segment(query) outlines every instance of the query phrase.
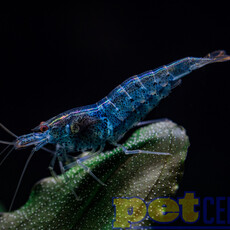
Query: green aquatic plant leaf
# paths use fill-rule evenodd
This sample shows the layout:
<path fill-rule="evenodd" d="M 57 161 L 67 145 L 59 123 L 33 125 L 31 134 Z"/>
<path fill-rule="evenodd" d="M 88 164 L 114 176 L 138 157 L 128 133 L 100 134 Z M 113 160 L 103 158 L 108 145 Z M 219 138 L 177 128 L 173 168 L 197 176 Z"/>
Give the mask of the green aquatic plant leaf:
<path fill-rule="evenodd" d="M 32 190 L 29 200 L 24 206 L 17 210 L 9 213 L 2 213 L 0 220 L 0 229 L 88 229 L 99 229 L 101 230 L 112 229 L 112 223 L 114 219 L 114 209 L 112 202 L 112 197 L 130 197 L 137 196 L 142 198 L 147 202 L 157 197 L 168 196 L 172 196 L 177 191 L 179 180 L 183 173 L 183 165 L 186 157 L 189 141 L 183 128 L 170 121 L 166 121 L 153 124 L 140 128 L 133 133 L 124 144 L 128 149 L 140 149 L 152 151 L 172 153 L 168 156 L 148 154 L 125 155 L 121 148 L 116 148 L 84 162 L 100 180 L 104 181 L 107 186 L 103 186 L 96 181 L 86 172 L 81 167 L 75 166 L 64 174 L 69 178 L 66 182 L 63 175 L 58 176 L 58 181 L 51 177 L 42 180 L 36 184 Z M 148 226 L 154 223 L 148 220 L 137 225 Z M 71 188 L 75 190 L 79 198 L 77 201 L 72 193 Z"/>

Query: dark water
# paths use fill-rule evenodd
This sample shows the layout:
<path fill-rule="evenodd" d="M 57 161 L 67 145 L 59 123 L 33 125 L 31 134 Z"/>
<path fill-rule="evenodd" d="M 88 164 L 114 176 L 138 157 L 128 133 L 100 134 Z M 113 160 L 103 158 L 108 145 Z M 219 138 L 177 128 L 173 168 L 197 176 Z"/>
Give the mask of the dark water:
<path fill-rule="evenodd" d="M 1 41 L 0 46 L 0 104 L 1 108 L 0 121 L 18 135 L 28 132 L 42 121 L 71 108 L 94 103 L 106 95 L 115 87 L 127 78 L 131 76 L 187 56 L 204 56 L 208 53 L 220 49 L 224 49 L 230 54 L 230 46 L 229 17 L 227 13 L 227 5 L 211 2 L 205 6 L 179 1 L 148 1 L 144 2 L 118 3 L 96 2 L 91 4 L 83 3 L 70 3 L 51 5 L 19 5 L 10 5 L 1 7 L 0 22 Z M 230 62 L 210 65 L 191 74 L 183 79 L 183 83 L 150 114 L 147 119 L 167 117 L 185 128 L 190 139 L 191 144 L 185 166 L 185 173 L 178 194 L 183 195 L 184 191 L 195 191 L 198 196 L 230 196 L 229 179 L 229 88 Z M 0 169 L 0 199 L 5 206 L 9 207 L 19 177 L 30 150 L 21 150 L 13 153 Z M 40 179 L 49 175 L 48 167 L 51 157 L 47 152 L 39 151 L 33 158 L 22 183 L 14 207 L 16 208 L 24 204 L 34 183 Z M 0 130 L 0 139 L 11 140 L 12 138 Z"/>

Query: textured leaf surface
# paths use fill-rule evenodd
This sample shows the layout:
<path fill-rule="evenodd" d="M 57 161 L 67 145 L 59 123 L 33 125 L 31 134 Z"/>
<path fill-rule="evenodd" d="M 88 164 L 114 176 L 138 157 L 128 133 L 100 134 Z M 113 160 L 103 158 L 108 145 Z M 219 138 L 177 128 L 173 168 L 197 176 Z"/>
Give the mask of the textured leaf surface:
<path fill-rule="evenodd" d="M 10 213 L 3 213 L 0 219 L 0 229 L 101 229 L 112 229 L 112 222 L 114 219 L 114 209 L 112 202 L 112 197 L 128 197 L 137 196 L 142 198 L 148 202 L 156 197 L 169 196 L 174 194 L 178 188 L 178 181 L 183 173 L 183 165 L 189 144 L 189 142 L 184 129 L 169 121 L 165 121 L 150 125 L 139 129 L 134 132 L 126 142 L 125 145 L 128 149 L 140 149 L 161 152 L 168 152 L 173 155 L 167 156 L 163 156 L 148 154 L 125 155 L 120 148 L 104 153 L 85 162 L 91 169 L 95 175 L 107 184 L 107 186 L 102 186 L 80 167 L 76 166 L 69 170 L 66 175 L 69 179 L 68 183 L 64 182 L 63 175 L 59 176 L 58 182 L 51 178 L 44 179 L 36 184 L 27 203 L 20 209 Z M 81 200 L 76 200 L 71 191 L 70 187 L 75 189 Z M 148 226 L 154 223 L 146 220 L 142 223 L 137 225 Z"/>

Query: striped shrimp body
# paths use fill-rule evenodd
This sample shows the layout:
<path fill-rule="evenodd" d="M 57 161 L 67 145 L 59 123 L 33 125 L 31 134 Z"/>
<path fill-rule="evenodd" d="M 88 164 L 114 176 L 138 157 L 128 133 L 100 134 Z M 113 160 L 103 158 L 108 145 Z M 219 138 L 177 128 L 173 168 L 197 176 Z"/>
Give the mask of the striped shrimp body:
<path fill-rule="evenodd" d="M 152 109 L 156 107 L 159 102 L 170 93 L 172 89 L 179 85 L 182 77 L 188 74 L 192 71 L 210 63 L 229 60 L 229 56 L 226 55 L 224 51 L 216 51 L 203 58 L 199 58 L 189 57 L 179 60 L 168 65 L 163 66 L 155 70 L 151 70 L 141 74 L 131 77 L 117 87 L 106 97 L 97 103 L 97 107 L 102 109 L 103 117 L 107 117 L 112 126 L 110 133 L 107 140 L 111 143 L 115 143 L 131 128 L 143 119 Z"/>
<path fill-rule="evenodd" d="M 17 187 L 13 202 L 20 184 L 21 180 L 29 161 L 35 152 L 42 148 L 50 152 L 44 146 L 49 143 L 56 145 L 56 151 L 52 152 L 53 157 L 49 168 L 53 176 L 57 175 L 53 171 L 54 164 L 57 159 L 60 163 L 60 166 L 63 173 L 68 169 L 77 164 L 89 172 L 99 183 L 104 184 L 82 163 L 86 160 L 93 156 L 102 152 L 107 143 L 122 147 L 126 154 L 130 154 L 145 153 L 167 155 L 171 153 L 166 153 L 152 152 L 140 150 L 128 150 L 117 142 L 124 136 L 124 134 L 129 130 L 140 122 L 160 101 L 170 93 L 173 88 L 180 84 L 182 77 L 188 74 L 192 71 L 210 63 L 219 62 L 230 60 L 230 56 L 226 55 L 224 51 L 216 51 L 203 58 L 188 57 L 174 62 L 156 69 L 129 78 L 117 87 L 104 98 L 95 104 L 72 109 L 41 123 L 34 129 L 32 133 L 18 137 L 1 124 L 1 127 L 11 134 L 17 137 L 14 142 L 0 141 L 3 144 L 13 145 L 13 149 L 18 149 L 33 145 L 35 146 L 32 151 L 27 161 Z M 79 152 L 90 151 L 92 154 L 82 158 L 78 157 L 70 164 L 65 163 L 70 159 L 69 153 Z"/>

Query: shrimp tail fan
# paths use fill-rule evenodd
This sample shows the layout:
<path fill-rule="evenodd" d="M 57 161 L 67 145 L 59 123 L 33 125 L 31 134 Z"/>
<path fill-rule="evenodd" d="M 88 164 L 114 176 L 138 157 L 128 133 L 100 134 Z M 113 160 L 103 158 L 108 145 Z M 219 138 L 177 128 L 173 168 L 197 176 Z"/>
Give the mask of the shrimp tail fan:
<path fill-rule="evenodd" d="M 228 61 L 230 60 L 230 56 L 226 54 L 227 53 L 223 50 L 219 50 L 215 51 L 211 53 L 210 53 L 203 58 L 209 59 L 211 63 L 216 62 L 223 62 Z"/>

